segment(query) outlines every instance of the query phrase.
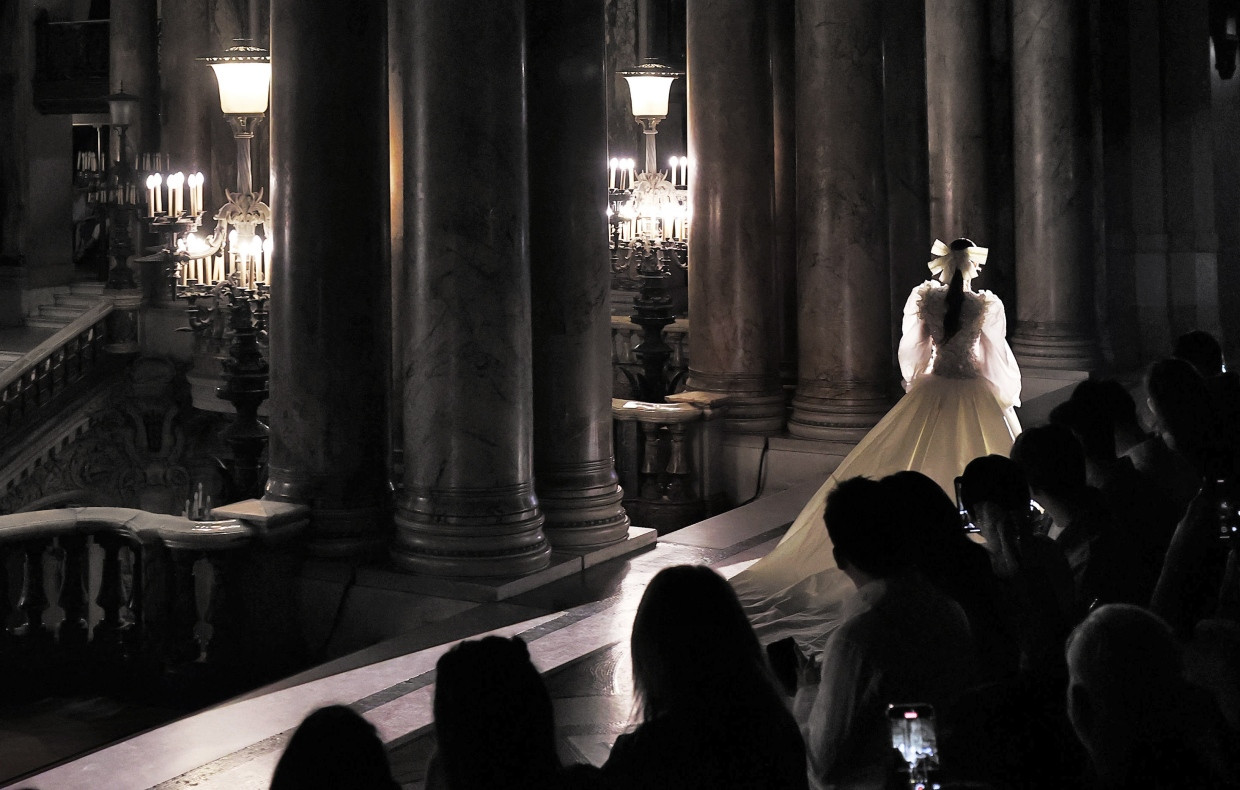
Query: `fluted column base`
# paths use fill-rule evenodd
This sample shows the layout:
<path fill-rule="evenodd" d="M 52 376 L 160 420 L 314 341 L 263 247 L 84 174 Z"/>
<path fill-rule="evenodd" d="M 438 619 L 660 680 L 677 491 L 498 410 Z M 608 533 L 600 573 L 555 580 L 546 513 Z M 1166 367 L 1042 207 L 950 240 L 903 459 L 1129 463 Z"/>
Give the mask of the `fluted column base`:
<path fill-rule="evenodd" d="M 311 481 L 294 480 L 285 470 L 271 468 L 265 489 L 264 500 L 304 504 L 310 508 L 309 523 L 304 546 L 310 555 L 321 558 L 338 559 L 371 557 L 381 554 L 386 545 L 391 523 L 387 508 L 382 503 L 368 502 L 347 503 L 337 498 L 323 495 L 324 486 Z"/>
<path fill-rule="evenodd" d="M 727 396 L 727 410 L 722 422 L 723 429 L 730 433 L 768 435 L 782 432 L 786 418 L 786 398 L 778 375 L 731 374 L 724 376 L 694 371 L 691 366 L 687 381 L 688 389 Z"/>
<path fill-rule="evenodd" d="M 1089 370 L 1096 366 L 1099 356 L 1097 339 L 1085 333 L 1079 325 L 1065 322 L 1038 322 L 1022 321 L 1017 323 L 1012 339 L 1012 348 L 1020 366 L 1036 369 L 1073 370 Z"/>
<path fill-rule="evenodd" d="M 545 534 L 553 547 L 573 550 L 597 548 L 617 543 L 627 538 L 630 521 L 621 503 L 623 492 L 618 483 L 611 459 L 607 461 L 548 470 L 536 470 L 538 500 L 545 516 Z"/>
<path fill-rule="evenodd" d="M 397 530 L 391 551 L 393 562 L 404 570 L 427 575 L 463 577 L 518 576 L 541 570 L 550 564 L 551 547 L 543 530 L 544 516 L 530 485 L 524 484 L 505 489 L 470 489 L 407 491 L 399 504 L 395 519 Z"/>
<path fill-rule="evenodd" d="M 886 388 L 878 384 L 863 382 L 843 382 L 831 387 L 801 385 L 792 401 L 792 414 L 788 422 L 788 433 L 799 438 L 854 444 L 862 439 L 866 434 L 889 410 L 892 403 Z"/>

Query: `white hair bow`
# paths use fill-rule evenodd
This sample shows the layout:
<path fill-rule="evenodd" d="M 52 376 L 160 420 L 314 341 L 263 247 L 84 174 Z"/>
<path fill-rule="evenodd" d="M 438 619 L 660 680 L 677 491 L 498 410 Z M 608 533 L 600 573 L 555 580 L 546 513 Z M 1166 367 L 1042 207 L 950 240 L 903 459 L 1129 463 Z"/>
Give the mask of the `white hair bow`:
<path fill-rule="evenodd" d="M 937 239 L 932 247 L 932 253 L 935 257 L 927 265 L 933 275 L 943 283 L 948 284 L 956 271 L 960 270 L 965 282 L 971 281 L 978 273 L 987 260 L 988 248 L 973 246 L 958 250 L 952 250 L 949 245 Z"/>

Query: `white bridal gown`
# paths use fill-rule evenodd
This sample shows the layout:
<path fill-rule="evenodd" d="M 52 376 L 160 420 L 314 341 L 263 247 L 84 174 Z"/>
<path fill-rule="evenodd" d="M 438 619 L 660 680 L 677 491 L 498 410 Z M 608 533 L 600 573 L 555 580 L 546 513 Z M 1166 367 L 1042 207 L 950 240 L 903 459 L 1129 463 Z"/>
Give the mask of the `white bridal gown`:
<path fill-rule="evenodd" d="M 1013 408 L 1019 406 L 1020 372 L 1007 340 L 1004 304 L 990 292 L 964 291 L 958 332 L 944 342 L 945 285 L 931 279 L 912 290 L 905 306 L 899 356 L 906 394 L 845 458 L 797 517 L 774 550 L 731 580 L 763 642 L 793 635 L 804 654 L 816 656 L 839 617 L 843 603 L 853 592 L 853 585 L 834 563 L 831 543 L 822 520 L 826 497 L 838 481 L 858 476 L 876 479 L 904 470 L 921 471 L 953 495 L 954 479 L 973 458 L 989 454 L 1008 455 L 1020 427 Z"/>

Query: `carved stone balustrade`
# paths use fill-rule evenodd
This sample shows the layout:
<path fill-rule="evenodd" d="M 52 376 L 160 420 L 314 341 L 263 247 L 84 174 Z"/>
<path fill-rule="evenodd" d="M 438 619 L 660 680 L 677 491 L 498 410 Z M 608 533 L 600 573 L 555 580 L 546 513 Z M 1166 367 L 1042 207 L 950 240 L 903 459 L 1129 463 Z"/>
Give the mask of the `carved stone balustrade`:
<path fill-rule="evenodd" d="M 280 548 L 307 525 L 305 507 L 250 501 L 214 510 L 214 520 L 196 520 L 122 508 L 89 507 L 28 512 L 0 517 L 0 679 L 7 699 L 73 689 L 94 692 L 131 687 L 133 679 L 162 680 L 156 687 L 215 696 L 237 691 L 237 685 L 260 681 L 289 668 L 262 665 L 272 654 L 287 662 L 297 654 L 291 606 L 274 604 L 253 591 L 268 587 L 290 588 L 275 581 L 287 568 Z"/>
<path fill-rule="evenodd" d="M 642 370 L 642 364 L 634 352 L 642 340 L 642 328 L 625 316 L 611 316 L 612 337 L 613 397 L 626 398 L 636 397 L 637 377 Z M 668 361 L 666 374 L 669 382 L 678 383 L 683 381 L 688 369 L 690 358 L 689 340 L 690 324 L 688 318 L 677 318 L 663 329 L 663 339 L 671 349 L 671 355 Z"/>
<path fill-rule="evenodd" d="M 623 505 L 634 526 L 655 528 L 662 534 L 696 522 L 723 509 L 722 479 L 718 464 L 722 425 L 719 419 L 726 413 L 727 397 L 701 392 L 690 392 L 669 396 L 670 403 L 653 403 L 613 398 L 612 406 L 616 468 L 624 493 Z"/>

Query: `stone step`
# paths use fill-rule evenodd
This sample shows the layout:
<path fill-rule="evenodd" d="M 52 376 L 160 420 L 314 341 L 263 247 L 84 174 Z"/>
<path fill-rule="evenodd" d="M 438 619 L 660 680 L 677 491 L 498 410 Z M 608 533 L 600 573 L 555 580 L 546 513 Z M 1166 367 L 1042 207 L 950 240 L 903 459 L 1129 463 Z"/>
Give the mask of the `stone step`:
<path fill-rule="evenodd" d="M 72 319 L 65 320 L 34 316 L 25 318 L 25 326 L 35 328 L 58 330 L 68 325 Z"/>
<path fill-rule="evenodd" d="M 81 295 L 70 293 L 55 293 L 55 305 L 59 307 L 73 307 L 85 309 L 92 307 L 100 302 L 100 298 L 92 295 Z"/>
<path fill-rule="evenodd" d="M 104 283 L 96 281 L 79 281 L 70 284 L 69 288 L 69 292 L 74 295 L 89 296 L 102 296 L 104 288 Z"/>
<path fill-rule="evenodd" d="M 38 312 L 38 318 L 56 320 L 62 320 L 66 324 L 85 313 L 88 308 L 84 307 L 53 305 L 45 305 L 39 305 Z"/>
<path fill-rule="evenodd" d="M 0 372 L 23 358 L 23 354 L 9 351 L 0 351 Z"/>

